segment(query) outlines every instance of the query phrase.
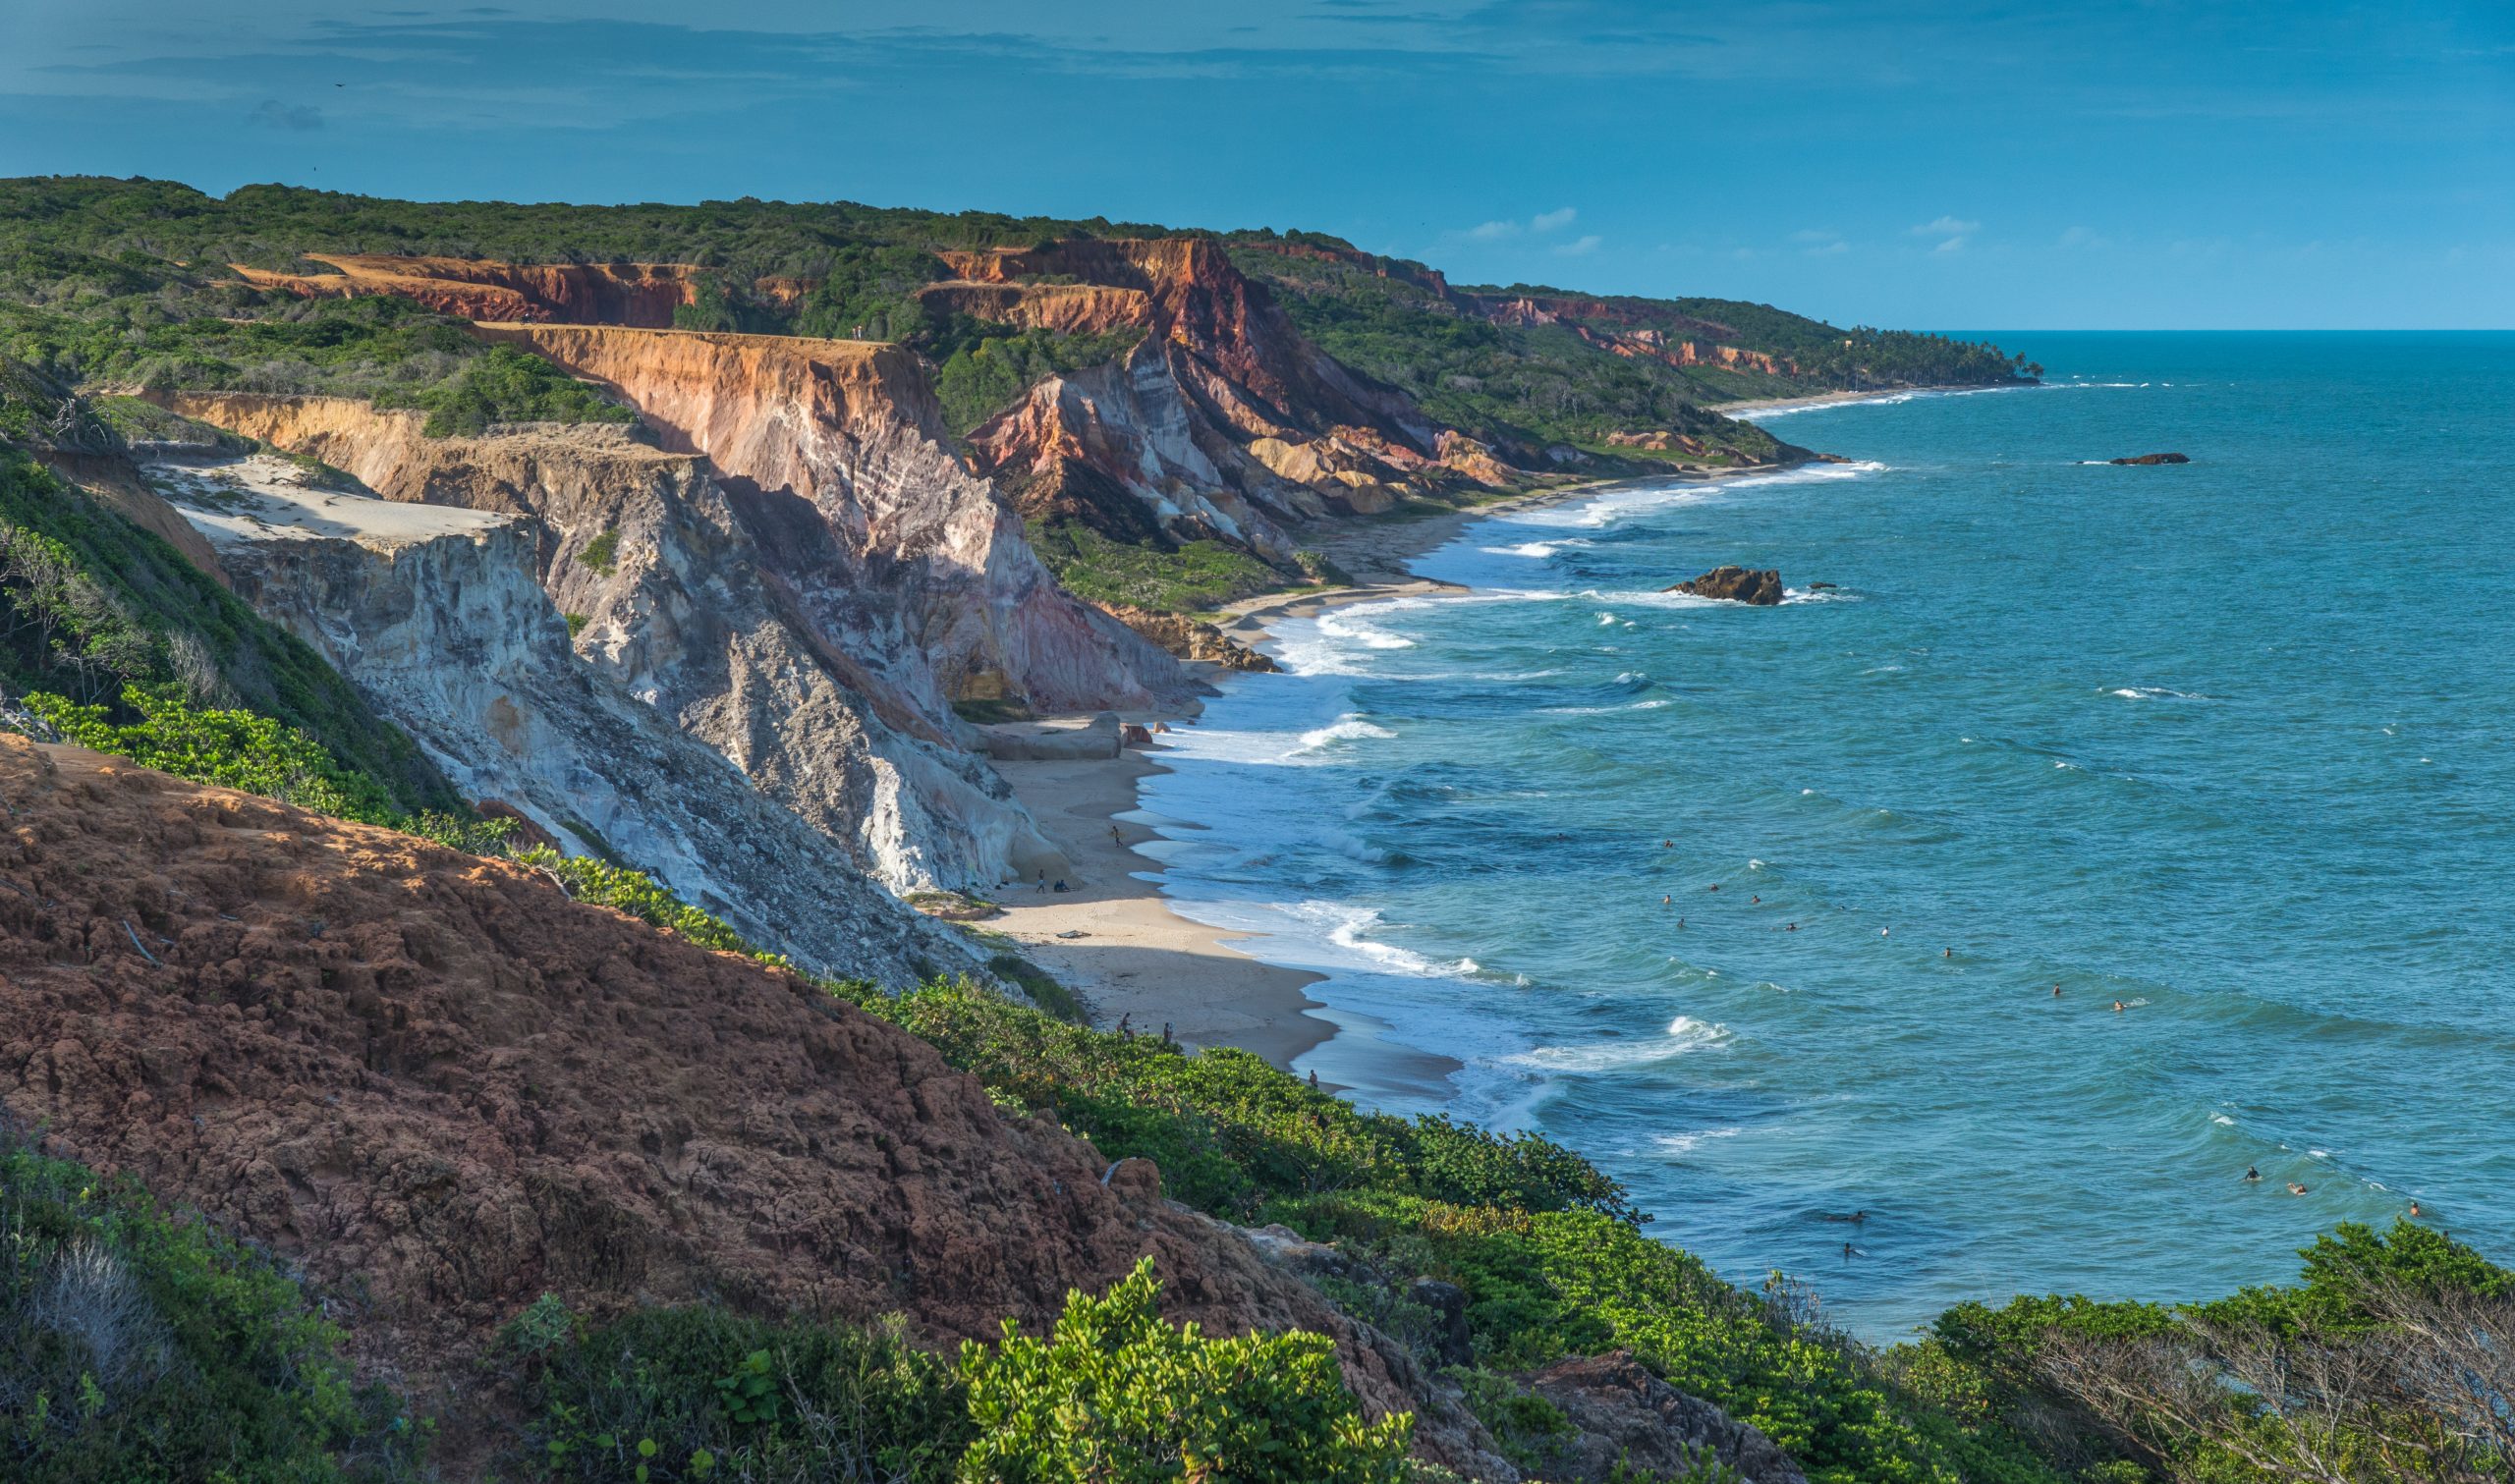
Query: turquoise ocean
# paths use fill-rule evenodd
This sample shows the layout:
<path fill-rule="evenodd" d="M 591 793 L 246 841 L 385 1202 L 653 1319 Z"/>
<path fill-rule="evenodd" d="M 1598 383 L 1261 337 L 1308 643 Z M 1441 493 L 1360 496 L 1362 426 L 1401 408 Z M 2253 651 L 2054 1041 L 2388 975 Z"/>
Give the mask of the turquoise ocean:
<path fill-rule="evenodd" d="M 1351 606 L 1278 631 L 1284 674 L 1234 681 L 1144 789 L 1164 889 L 1183 914 L 1255 934 L 1246 951 L 1329 976 L 1312 991 L 1343 1031 L 1303 1063 L 1374 1104 L 1545 1131 L 1626 1181 L 1661 1236 L 1751 1285 L 1777 1268 L 1814 1284 L 1838 1323 L 1892 1340 L 1960 1298 L 2039 1292 L 2195 1298 L 2295 1275 L 2295 1249 L 2340 1221 L 2389 1222 L 2409 1205 L 2502 1260 L 2515 1259 L 2515 334 L 1991 334 L 2049 368 L 2047 385 L 1755 413 L 1780 437 L 1852 461 L 1705 484 L 1635 484 L 1478 522 L 1416 568 L 1471 592 Z M 1724 563 L 1780 569 L 1791 595 L 1778 609 L 1708 603 L 1659 589 Z M 1402 1077 L 1396 1046 L 1455 1059 L 1448 1077 Z M 2114 467 L 2099 461 L 2170 449 L 2187 467 Z"/>

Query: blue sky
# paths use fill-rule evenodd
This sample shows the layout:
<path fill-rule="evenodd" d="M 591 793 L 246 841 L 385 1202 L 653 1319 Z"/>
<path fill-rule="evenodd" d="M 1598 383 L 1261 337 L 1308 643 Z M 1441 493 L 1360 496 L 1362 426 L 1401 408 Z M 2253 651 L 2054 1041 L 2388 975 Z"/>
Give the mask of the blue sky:
<path fill-rule="evenodd" d="M 1841 321 L 1916 327 L 2515 327 L 2515 3 L 2466 3 L 1741 0 L 1715 6 L 1625 0 L 632 0 L 371 8 L 300 0 L 209 7 L 170 0 L 0 0 L 0 173 L 150 174 L 219 192 L 262 180 L 419 197 L 680 201 L 743 195 L 1324 230 L 1477 280 L 1762 300 Z"/>

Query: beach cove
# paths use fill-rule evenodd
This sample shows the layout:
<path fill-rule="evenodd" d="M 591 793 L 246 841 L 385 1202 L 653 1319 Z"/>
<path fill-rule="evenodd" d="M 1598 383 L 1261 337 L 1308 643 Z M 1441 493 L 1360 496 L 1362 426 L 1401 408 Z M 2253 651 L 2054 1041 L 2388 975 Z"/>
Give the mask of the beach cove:
<path fill-rule="evenodd" d="M 1747 1283 L 1777 1266 L 1816 1282 L 1844 1322 L 1891 1338 L 1958 1296 L 2020 1291 L 2202 1294 L 2281 1276 L 2290 1250 L 2338 1221 L 2388 1222 L 2414 1198 L 2456 1235 L 2489 1245 L 2515 1237 L 2504 1152 L 2462 1127 L 2514 1073 L 2506 923 L 2474 906 L 2509 898 L 2506 640 L 2483 616 L 2514 542 L 2494 471 L 2509 451 L 2485 412 L 2513 386 L 2505 337 L 2063 336 L 2052 387 L 1772 412 L 1783 436 L 1859 462 L 1686 486 L 1625 486 L 1480 519 L 1412 569 L 1448 591 L 1382 591 L 1344 608 L 1266 617 L 1286 675 L 1231 683 L 1145 775 L 1127 856 L 1222 954 L 1277 971 L 1272 1046 L 1174 1017 L 1390 1106 L 1547 1131 L 1627 1180 L 1662 1234 Z M 1657 589 L 1729 561 L 1779 568 L 1794 596 L 1777 610 L 1707 604 Z M 2122 469 L 2106 459 L 2188 450 L 2191 467 Z"/>

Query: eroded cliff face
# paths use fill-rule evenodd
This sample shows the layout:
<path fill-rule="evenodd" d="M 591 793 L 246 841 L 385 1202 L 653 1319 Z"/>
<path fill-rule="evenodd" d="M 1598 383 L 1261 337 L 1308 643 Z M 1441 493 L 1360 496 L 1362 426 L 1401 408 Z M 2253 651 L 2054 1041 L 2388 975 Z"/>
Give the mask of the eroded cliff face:
<path fill-rule="evenodd" d="M 534 572 L 558 613 L 580 617 L 574 652 L 731 761 L 768 796 L 846 848 L 857 863 L 896 890 L 983 887 L 1067 867 L 997 775 L 923 713 L 882 687 L 864 665 L 807 622 L 706 461 L 645 446 L 613 429 L 526 428 L 479 438 L 423 438 L 418 413 L 379 411 L 351 400 L 212 394 L 179 398 L 180 412 L 343 467 L 388 499 L 531 518 Z"/>
<path fill-rule="evenodd" d="M 450 257 L 308 253 L 307 258 L 337 270 L 329 274 L 290 274 L 230 265 L 247 283 L 310 299 L 391 295 L 409 298 L 442 313 L 474 319 L 669 326 L 678 307 L 694 302 L 702 269 L 672 263 L 523 264 Z"/>
<path fill-rule="evenodd" d="M 1715 321 L 1676 315 L 1657 307 L 1645 309 L 1617 302 L 1571 298 L 1453 293 L 1447 297 L 1463 310 L 1497 323 L 1525 326 L 1564 325 L 1589 343 L 1627 358 L 1652 359 L 1676 367 L 1714 365 L 1777 376 L 1797 375 L 1798 365 L 1787 358 L 1722 342 L 1739 339 L 1739 331 Z"/>
<path fill-rule="evenodd" d="M 676 449 L 707 458 L 803 622 L 938 730 L 962 736 L 952 702 L 1016 696 L 1044 711 L 1146 706 L 1188 685 L 1173 659 L 1061 590 L 1027 543 L 1019 517 L 949 452 L 930 385 L 916 355 L 893 345 L 782 337 L 532 325 L 480 325 L 483 337 L 525 346 L 575 373 L 615 389 Z"/>
<path fill-rule="evenodd" d="M 920 977 L 919 964 L 967 961 L 964 951 L 874 884 L 840 846 L 759 792 L 721 755 L 571 650 L 567 626 L 538 581 L 535 523 L 510 515 L 396 502 L 307 485 L 303 469 L 274 457 L 149 467 L 152 480 L 214 546 L 240 596 L 310 644 L 418 742 L 464 795 L 514 808 L 577 852 L 610 854 L 637 864 L 753 938 L 824 971 L 909 985 Z"/>
<path fill-rule="evenodd" d="M 1143 305 L 1139 316 L 1108 322 L 1146 329 L 1146 337 L 1119 363 L 1048 379 L 968 440 L 978 467 L 1003 481 L 1028 516 L 1083 522 L 1120 539 L 1141 539 L 1147 525 L 1180 536 L 1218 536 L 1282 562 L 1292 555 L 1285 524 L 1335 514 L 1375 514 L 1411 491 L 1463 483 L 1502 483 L 1513 477 L 1484 449 L 1432 422 L 1403 395 L 1358 376 L 1303 339 L 1264 289 L 1242 276 L 1219 245 L 1200 238 L 1132 241 L 1075 240 L 1040 247 L 940 254 L 960 279 L 928 290 L 961 311 L 1026 325 L 1044 321 L 1052 305 L 1082 302 L 1082 289 Z M 1071 286 L 1026 282 L 1042 276 L 1080 280 Z"/>

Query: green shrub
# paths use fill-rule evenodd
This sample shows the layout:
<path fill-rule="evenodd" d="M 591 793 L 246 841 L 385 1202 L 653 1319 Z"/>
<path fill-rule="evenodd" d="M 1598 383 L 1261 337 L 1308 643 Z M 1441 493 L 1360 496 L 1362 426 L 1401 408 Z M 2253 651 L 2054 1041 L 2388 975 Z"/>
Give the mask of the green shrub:
<path fill-rule="evenodd" d="M 80 705 L 62 696 L 33 691 L 24 698 L 25 709 L 50 725 L 65 741 L 194 781 L 256 794 L 336 818 L 401 830 L 470 853 L 500 853 L 517 826 L 512 818 L 482 819 L 430 808 L 405 815 L 374 781 L 342 768 L 313 739 L 267 716 L 241 709 L 195 708 L 171 687 L 128 687 L 121 697 L 123 709 L 140 720 L 119 724 L 102 705 Z"/>
<path fill-rule="evenodd" d="M 531 1441 L 549 1477 L 591 1484 L 674 1484 L 690 1480 L 830 1481 L 834 1484 L 943 1484 L 973 1438 L 963 1386 L 948 1362 L 915 1347 L 896 1318 L 866 1327 L 810 1320 L 779 1325 L 707 1307 L 640 1310 L 614 1324 L 543 1345 L 527 1389 L 537 1412 Z"/>
<path fill-rule="evenodd" d="M 424 1433 L 386 1392 L 357 1386 L 340 1351 L 342 1335 L 272 1263 L 198 1219 L 166 1212 L 139 1187 L 40 1154 L 16 1138 L 0 1136 L 0 1476 L 27 1484 L 117 1484 L 228 1480 L 238 1484 L 303 1484 L 386 1472 L 416 1458 Z"/>
<path fill-rule="evenodd" d="M 1156 1283 L 1149 1257 L 1103 1298 L 1072 1292 L 1049 1340 L 1024 1337 L 1010 1320 L 999 1347 L 964 1346 L 960 1366 L 978 1438 L 961 1459 L 960 1478 L 973 1484 L 1146 1484 L 1183 1478 L 1257 1484 L 1394 1484 L 1403 1478 L 1412 1418 L 1399 1416 L 1368 1424 L 1341 1379 L 1332 1341 L 1305 1332 L 1209 1340 L 1194 1324 L 1174 1329 L 1155 1313 Z"/>
<path fill-rule="evenodd" d="M 590 541 L 577 554 L 576 561 L 606 577 L 615 575 L 618 540 L 618 530 L 606 529 Z"/>
<path fill-rule="evenodd" d="M 1250 1053 L 1221 1047 L 1183 1057 L 1154 1037 L 1122 1035 L 1064 1022 L 966 983 L 935 983 L 894 1000 L 866 1004 L 936 1046 L 949 1062 L 1091 1139 L 1105 1157 L 1149 1157 L 1161 1167 L 1170 1194 L 1203 1210 L 1245 1221 L 1273 1199 L 1349 1188 L 1390 1188 L 1461 1201 L 1492 1201 L 1523 1209 L 1586 1209 L 1632 1217 L 1623 1188 L 1585 1161 L 1537 1135 L 1500 1136 L 1442 1116 L 1406 1119 L 1367 1112 L 1279 1072 Z"/>
<path fill-rule="evenodd" d="M 1212 540 L 1191 540 L 1171 548 L 1116 541 L 1076 522 L 1049 525 L 1034 522 L 1029 534 L 1038 555 L 1068 590 L 1090 601 L 1136 606 L 1158 611 L 1186 613 L 1206 612 L 1231 601 L 1295 585 L 1295 580 L 1247 551 Z"/>
<path fill-rule="evenodd" d="M 1019 955 L 1007 952 L 994 955 L 987 962 L 988 969 L 1020 987 L 1038 1008 L 1063 1020 L 1079 1023 L 1089 1021 L 1082 1006 L 1064 985 Z"/>

